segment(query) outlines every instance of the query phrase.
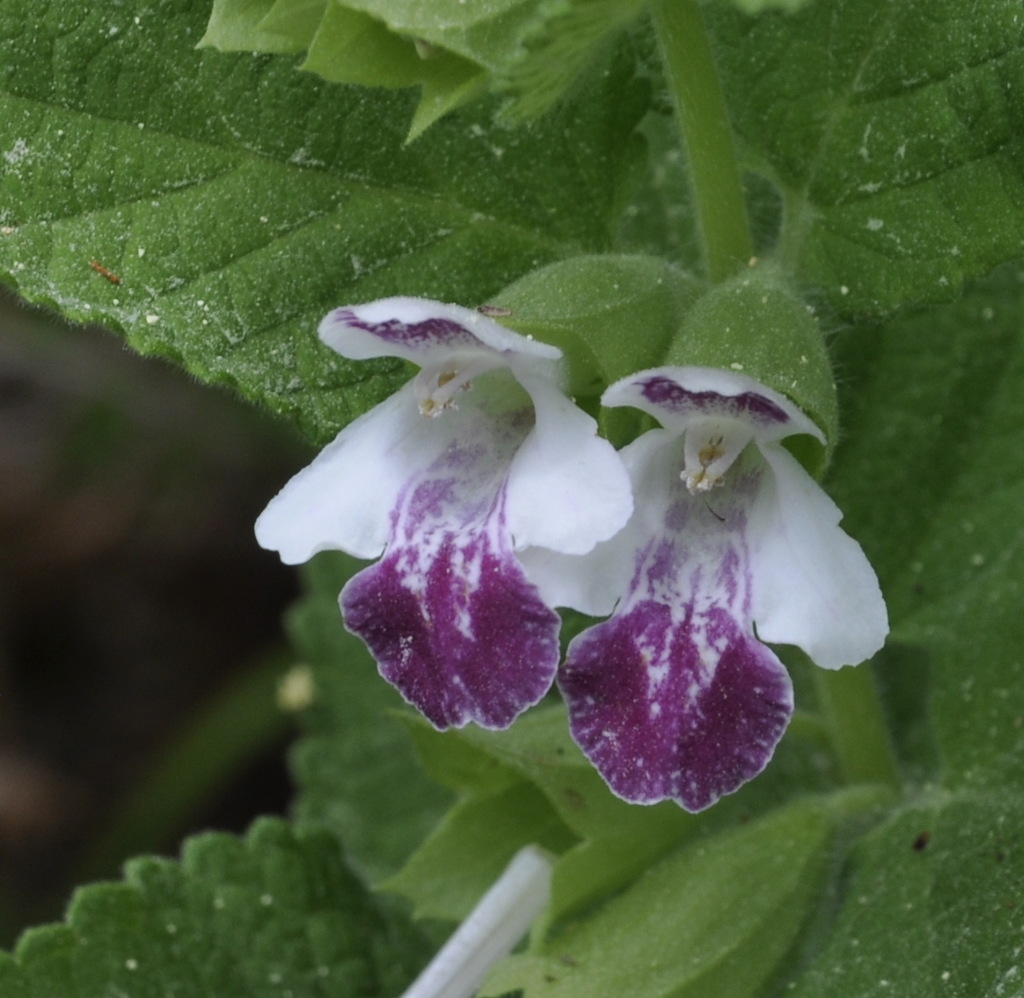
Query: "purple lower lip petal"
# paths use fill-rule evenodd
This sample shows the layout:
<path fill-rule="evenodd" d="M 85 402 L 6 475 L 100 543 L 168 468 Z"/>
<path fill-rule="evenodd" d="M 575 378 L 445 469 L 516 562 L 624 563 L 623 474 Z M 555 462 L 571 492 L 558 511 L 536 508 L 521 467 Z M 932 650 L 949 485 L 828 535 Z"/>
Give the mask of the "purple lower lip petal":
<path fill-rule="evenodd" d="M 673 609 L 662 603 L 646 600 L 583 633 L 572 643 L 557 682 L 569 706 L 570 725 L 574 738 L 618 795 L 631 802 L 650 803 L 672 798 L 689 811 L 701 811 L 759 773 L 770 759 L 793 710 L 790 679 L 774 653 L 741 629 L 727 611 L 714 607 L 700 615 L 691 608 L 682 621 L 674 618 Z"/>
<path fill-rule="evenodd" d="M 438 728 L 459 727 L 471 721 L 491 730 L 507 727 L 524 709 L 540 700 L 551 686 L 558 661 L 559 617 L 542 602 L 507 544 L 503 545 L 484 529 L 469 537 L 445 536 L 421 575 L 422 589 L 410 586 L 410 574 L 403 561 L 407 552 L 400 547 L 391 550 L 379 563 L 357 574 L 342 591 L 341 604 L 347 627 L 367 643 L 383 675 Z M 472 563 L 473 586 L 467 582 L 466 563 Z"/>

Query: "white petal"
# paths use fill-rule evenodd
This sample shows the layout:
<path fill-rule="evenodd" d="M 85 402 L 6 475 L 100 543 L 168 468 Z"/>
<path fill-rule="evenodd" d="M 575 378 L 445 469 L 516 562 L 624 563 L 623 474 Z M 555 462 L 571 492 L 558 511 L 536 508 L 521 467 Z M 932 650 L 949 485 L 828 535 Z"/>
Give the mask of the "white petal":
<path fill-rule="evenodd" d="M 832 668 L 862 662 L 881 648 L 888 631 L 887 613 L 877 579 L 860 546 L 838 527 L 841 511 L 788 452 L 776 444 L 761 448 L 769 467 L 750 513 L 749 530 L 754 588 L 752 613 L 761 640 L 798 645 L 821 667 Z"/>
<path fill-rule="evenodd" d="M 635 498 L 635 509 L 627 524 L 613 536 L 584 555 L 569 555 L 538 548 L 530 548 L 517 553 L 520 561 L 548 606 L 569 607 L 592 616 L 607 616 L 629 589 L 640 552 L 655 532 L 661 529 L 664 511 L 669 502 L 672 489 L 681 487 L 678 476 L 666 463 L 670 455 L 661 452 L 677 437 L 672 432 L 652 429 L 624 448 L 618 455 L 631 480 Z"/>
<path fill-rule="evenodd" d="M 510 467 L 507 490 L 507 524 L 517 549 L 536 546 L 570 554 L 583 554 L 619 531 L 629 519 L 633 506 L 629 477 L 613 447 L 598 435 L 595 421 L 569 401 L 550 380 L 517 373 L 520 382 L 530 395 L 535 407 L 535 426 L 518 451 Z"/>
<path fill-rule="evenodd" d="M 347 426 L 307 468 L 295 475 L 269 504 L 256 522 L 256 538 L 262 547 L 279 552 L 283 562 L 294 565 L 305 561 L 321 550 L 339 549 L 361 558 L 379 557 L 390 534 L 390 515 L 400 491 L 416 470 L 438 457 L 450 440 L 443 420 L 429 420 L 420 416 L 411 383 Z"/>
<path fill-rule="evenodd" d="M 558 349 L 517 334 L 478 312 L 459 306 L 416 297 L 395 297 L 358 305 L 342 307 L 329 313 L 319 325 L 320 340 L 350 360 L 389 356 L 400 357 L 422 366 L 444 355 L 483 349 L 503 354 L 514 354 L 552 361 L 562 356 Z"/>

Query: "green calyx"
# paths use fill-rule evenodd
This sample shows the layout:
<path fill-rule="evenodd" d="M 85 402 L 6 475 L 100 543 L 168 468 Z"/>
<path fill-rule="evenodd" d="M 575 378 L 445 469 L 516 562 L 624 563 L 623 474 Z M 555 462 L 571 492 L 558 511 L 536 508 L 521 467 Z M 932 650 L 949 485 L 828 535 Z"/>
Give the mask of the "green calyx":
<path fill-rule="evenodd" d="M 664 363 L 665 353 L 687 311 L 697 299 L 703 286 L 698 280 L 659 258 L 636 255 L 589 255 L 567 259 L 529 273 L 494 296 L 493 303 L 510 313 L 497 320 L 510 328 L 561 348 L 569 366 L 569 392 L 578 397 L 598 397 L 607 385 L 638 370 Z"/>
<path fill-rule="evenodd" d="M 827 442 L 825 446 L 807 435 L 787 442 L 796 455 L 813 473 L 820 474 L 827 465 L 837 437 L 838 409 L 835 383 L 822 331 L 811 309 L 789 286 L 777 268 L 770 263 L 753 263 L 737 275 L 711 289 L 689 310 L 666 352 L 664 364 L 722 368 L 744 374 L 785 395 L 798 406 L 822 429 Z"/>

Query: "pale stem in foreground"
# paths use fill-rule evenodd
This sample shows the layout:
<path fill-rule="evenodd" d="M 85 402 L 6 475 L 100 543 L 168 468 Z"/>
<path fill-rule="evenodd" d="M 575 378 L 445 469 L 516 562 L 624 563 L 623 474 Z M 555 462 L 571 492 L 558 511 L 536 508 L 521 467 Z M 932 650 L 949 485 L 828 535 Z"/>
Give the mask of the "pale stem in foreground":
<path fill-rule="evenodd" d="M 526 846 L 515 855 L 499 878 L 486 893 L 436 956 L 401 998 L 470 998 L 481 984 L 492 966 L 509 952 L 526 933 L 534 919 L 547 905 L 550 895 L 552 864 L 547 855 L 536 846 Z"/>

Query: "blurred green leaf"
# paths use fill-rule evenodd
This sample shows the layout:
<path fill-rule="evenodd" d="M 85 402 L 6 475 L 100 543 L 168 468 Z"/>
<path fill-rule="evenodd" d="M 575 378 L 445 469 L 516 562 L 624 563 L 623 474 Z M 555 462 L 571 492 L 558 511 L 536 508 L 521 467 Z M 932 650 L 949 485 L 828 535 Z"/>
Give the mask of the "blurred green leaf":
<path fill-rule="evenodd" d="M 66 924 L 32 929 L 21 938 L 14 955 L 0 954 L 0 992 L 7 998 L 54 995 L 69 998 L 130 995 L 141 998 L 177 995 L 216 995 L 220 998 L 278 998 L 282 995 L 397 994 L 411 975 L 411 967 L 424 957 L 424 943 L 408 925 L 378 910 L 360 882 L 346 867 L 335 840 L 325 832 L 294 832 L 282 820 L 261 820 L 243 840 L 224 834 L 205 834 L 187 842 L 181 863 L 151 857 L 130 862 L 123 883 L 96 884 L 79 890 L 71 903 Z"/>
<path fill-rule="evenodd" d="M 992 0 L 970 7 L 956 0 L 896 4 L 880 0 L 833 0 L 811 3 L 792 14 L 768 12 L 753 20 L 720 3 L 708 7 L 734 124 L 753 167 L 766 173 L 785 192 L 786 216 L 779 249 L 788 265 L 825 289 L 832 305 L 846 314 L 883 313 L 909 302 L 950 300 L 964 281 L 1020 254 L 1024 231 L 1024 25 L 1017 0 Z"/>
<path fill-rule="evenodd" d="M 865 837 L 851 855 L 844 892 L 845 902 L 818 956 L 803 973 L 796 976 L 785 993 L 800 998 L 862 998 L 869 995 L 898 995 L 902 998 L 933 998 L 937 996 L 1009 996 L 1019 994 L 1022 982 L 1020 967 L 1021 940 L 1024 936 L 1024 910 L 1019 901 L 1024 878 L 1024 856 L 1019 835 L 1024 815 L 1020 797 L 999 792 L 988 795 L 965 793 L 952 798 L 937 794 L 903 811 Z"/>
<path fill-rule="evenodd" d="M 776 10 L 794 12 L 816 0 L 718 0 L 718 2 L 728 3 L 748 14 L 757 14 L 769 10 Z"/>

